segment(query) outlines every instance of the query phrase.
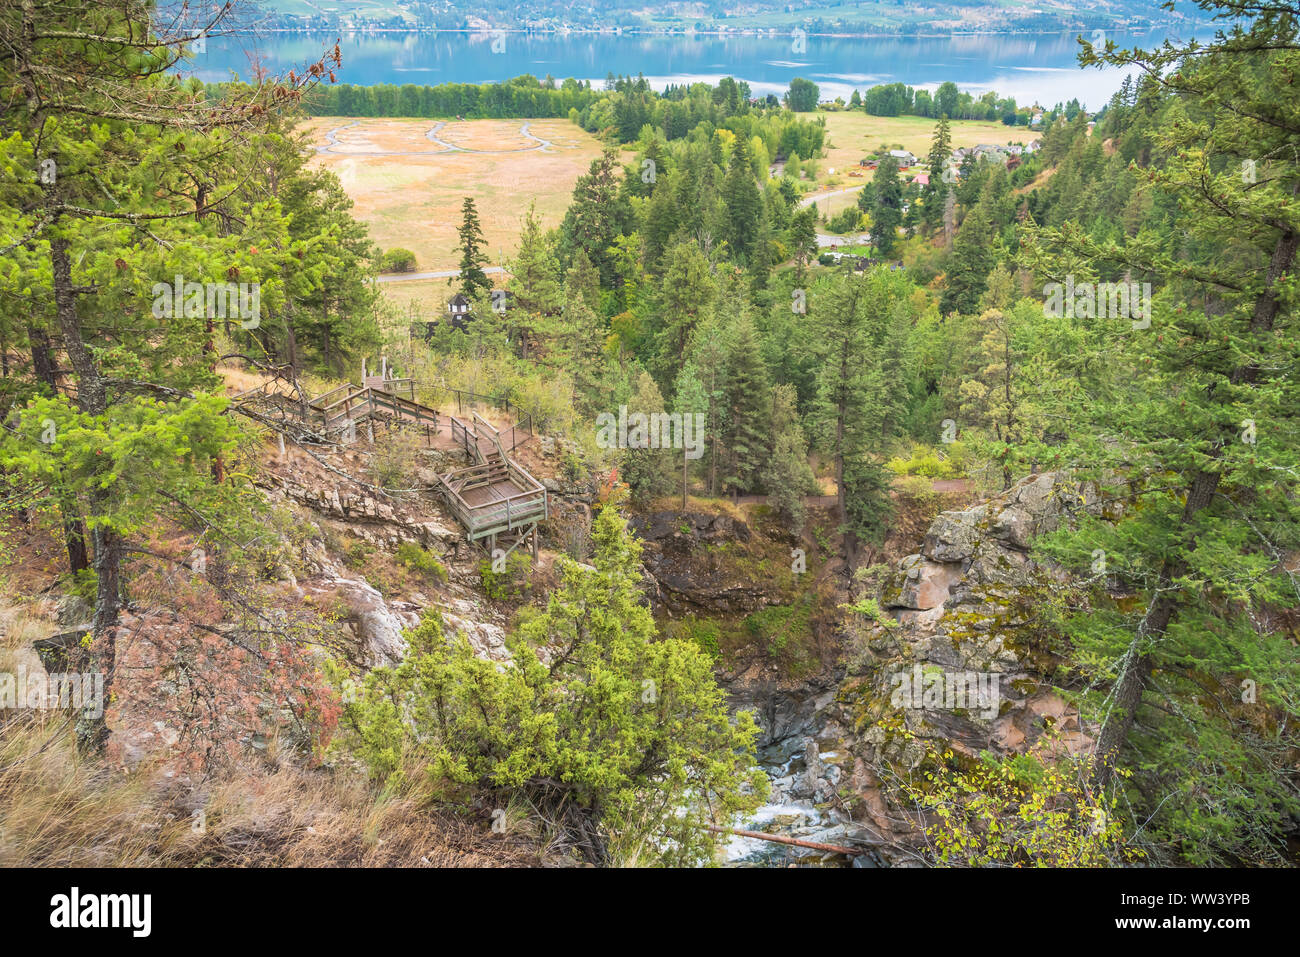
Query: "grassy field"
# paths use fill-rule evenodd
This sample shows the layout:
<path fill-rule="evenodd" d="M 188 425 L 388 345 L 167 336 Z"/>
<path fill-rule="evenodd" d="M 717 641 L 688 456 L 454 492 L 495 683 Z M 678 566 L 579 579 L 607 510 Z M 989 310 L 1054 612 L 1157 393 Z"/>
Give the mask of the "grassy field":
<path fill-rule="evenodd" d="M 903 148 L 922 159 L 928 154 L 937 120 L 919 117 L 875 117 L 856 111 L 799 114 L 804 119 L 826 118 L 828 144 L 825 156 L 817 161 L 815 192 L 809 195 L 862 185 L 870 180 L 871 172 L 863 179 L 847 175 L 867 153 L 883 148 Z M 1004 144 L 1011 142 L 1027 143 L 1039 135 L 1023 127 L 1008 127 L 999 122 L 971 121 L 952 121 L 950 125 L 953 147 L 968 147 L 983 143 Z M 858 200 L 855 192 L 817 200 L 818 212 L 831 216 Z M 914 168 L 907 178 L 919 171 Z"/>
<path fill-rule="evenodd" d="M 328 146 L 327 132 L 334 131 L 332 151 L 317 154 L 312 162 L 335 171 L 354 203 L 357 217 L 369 225 L 373 239 L 384 249 L 401 246 L 415 252 L 418 272 L 456 269 L 460 255 L 455 251 L 462 201 L 466 195 L 475 197 L 491 265 L 514 253 L 525 213 L 533 200 L 544 227 L 557 225 L 569 203 L 574 183 L 600 153 L 600 142 L 573 124 L 561 119 L 448 121 L 435 134 L 444 142 L 464 149 L 513 152 L 435 152 L 444 148 L 426 137 L 436 120 L 315 118 L 304 124 L 316 146 Z M 385 289 L 396 301 L 408 302 L 416 290 L 397 291 L 407 283 L 392 283 Z M 525 121 L 532 135 L 553 144 L 544 150 L 519 131 Z M 427 295 L 433 285 L 445 290 L 444 280 L 437 283 L 418 283 Z"/>
<path fill-rule="evenodd" d="M 446 299 L 454 293 L 454 289 L 445 278 L 414 280 L 381 284 L 380 288 L 388 301 L 399 307 L 403 316 L 412 321 L 431 319 L 442 314 Z M 499 274 L 491 274 L 488 279 L 496 286 L 506 278 Z"/>
<path fill-rule="evenodd" d="M 400 246 L 415 252 L 418 272 L 456 269 L 460 255 L 455 250 L 464 196 L 476 198 L 491 265 L 515 254 L 523 215 L 532 201 L 545 228 L 558 224 L 570 202 L 573 186 L 601 151 L 597 139 L 564 119 L 529 120 L 527 133 L 551 144 L 543 150 L 521 130 L 522 120 L 450 121 L 436 128 L 435 137 L 464 151 L 450 152 L 427 136 L 436 120 L 315 118 L 304 123 L 316 146 L 330 146 L 330 152 L 318 153 L 312 162 L 333 170 L 356 205 L 355 214 L 370 227 L 373 238 L 384 249 Z M 864 154 L 881 146 L 901 146 L 920 156 L 928 151 L 935 121 L 913 117 L 872 117 L 859 112 L 824 113 L 828 128 L 829 154 L 817 161 L 816 192 L 859 186 L 867 180 L 846 176 Z M 406 310 L 440 311 L 449 288 L 445 278 L 383 284 L 384 296 Z M 951 124 L 954 146 L 1030 140 L 1028 131 L 985 122 L 958 121 Z M 830 215 L 857 201 L 854 193 L 818 200 L 819 211 Z"/>

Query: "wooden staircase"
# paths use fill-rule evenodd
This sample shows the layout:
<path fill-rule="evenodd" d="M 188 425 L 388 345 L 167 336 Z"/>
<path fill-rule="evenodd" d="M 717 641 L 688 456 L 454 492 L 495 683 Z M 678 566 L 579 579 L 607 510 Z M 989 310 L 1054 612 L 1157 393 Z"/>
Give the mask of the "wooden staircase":
<path fill-rule="evenodd" d="M 380 381 L 377 377 L 369 377 L 367 385 L 361 386 L 349 382 L 312 398 L 287 392 L 282 384 L 273 381 L 232 397 L 232 404 L 271 410 L 306 434 L 321 440 L 355 440 L 355 426 L 369 419 L 383 418 L 421 425 L 436 432 L 443 423 L 437 410 L 414 401 L 414 381 L 410 379 L 389 379 Z"/>
<path fill-rule="evenodd" d="M 475 411 L 469 423 L 451 415 L 452 434 L 474 458 L 475 465 L 439 476 L 439 483 L 450 508 L 464 527 L 471 542 L 485 543 L 490 553 L 496 553 L 499 539 L 502 544 L 509 542 L 506 555 L 526 539 L 531 539 L 534 557 L 537 552 L 537 526 L 550 514 L 547 490 L 522 467 L 511 461 L 501 440 L 501 433 Z"/>
<path fill-rule="evenodd" d="M 449 427 L 452 440 L 464 448 L 474 464 L 439 476 L 437 487 L 466 531 L 468 540 L 485 545 L 494 558 L 499 557 L 498 543 L 507 545 L 506 554 L 530 538 L 535 558 L 538 546 L 538 525 L 550 515 L 547 489 L 508 455 L 517 446 L 532 439 L 531 416 L 501 432 L 475 410 L 468 420 L 445 414 L 414 401 L 414 380 L 387 378 L 386 362 L 381 376 L 364 376 L 362 385 L 348 382 L 311 399 L 285 380 L 273 380 L 230 399 L 270 427 L 314 441 L 345 442 L 355 439 L 356 425 L 376 417 L 425 426 L 427 432 Z"/>

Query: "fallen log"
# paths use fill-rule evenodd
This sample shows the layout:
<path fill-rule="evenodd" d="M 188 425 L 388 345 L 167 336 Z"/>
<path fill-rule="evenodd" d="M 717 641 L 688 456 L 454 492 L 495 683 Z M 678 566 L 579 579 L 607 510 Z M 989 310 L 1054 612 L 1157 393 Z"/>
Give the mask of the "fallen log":
<path fill-rule="evenodd" d="M 854 856 L 867 853 L 867 849 L 858 849 L 754 831 L 713 825 L 702 825 L 705 829 L 717 833 L 723 833 L 828 852 Z"/>

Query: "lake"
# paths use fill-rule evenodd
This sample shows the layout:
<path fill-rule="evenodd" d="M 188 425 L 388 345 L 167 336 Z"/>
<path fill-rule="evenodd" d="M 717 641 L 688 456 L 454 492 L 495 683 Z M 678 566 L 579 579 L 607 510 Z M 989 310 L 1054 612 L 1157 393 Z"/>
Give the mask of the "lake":
<path fill-rule="evenodd" d="M 896 81 L 931 90 L 948 79 L 976 95 L 992 89 L 1025 105 L 1036 99 L 1047 107 L 1077 97 L 1087 109 L 1099 109 L 1120 86 L 1125 71 L 1078 68 L 1076 34 L 962 36 L 958 37 L 859 37 L 617 36 L 612 34 L 424 33 L 394 31 L 345 34 L 339 39 L 344 62 L 339 81 L 363 85 L 379 83 L 431 85 L 450 82 L 483 83 L 501 81 L 525 73 L 603 82 L 607 74 L 645 74 L 656 90 L 671 83 L 712 82 L 727 74 L 748 82 L 755 94 L 784 93 L 792 78 L 800 76 L 818 82 L 824 99 L 850 96 L 853 90 Z M 276 73 L 318 58 L 336 34 L 266 33 L 256 36 L 213 37 L 186 70 L 207 82 L 229 79 L 233 71 L 247 78 L 253 59 Z M 1167 36 L 1166 31 L 1127 33 L 1112 31 L 1109 37 L 1124 47 L 1154 47 Z"/>

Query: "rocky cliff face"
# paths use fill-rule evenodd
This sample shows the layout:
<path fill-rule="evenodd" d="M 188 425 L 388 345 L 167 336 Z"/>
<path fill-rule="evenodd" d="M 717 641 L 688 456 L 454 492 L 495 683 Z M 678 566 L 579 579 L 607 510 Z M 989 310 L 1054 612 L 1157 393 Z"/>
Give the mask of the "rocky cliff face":
<path fill-rule="evenodd" d="M 483 658 L 507 660 L 504 616 L 483 598 L 478 588 L 477 565 L 479 556 L 432 491 L 382 498 L 338 473 L 364 475 L 360 458 L 352 450 L 329 456 L 338 472 L 328 471 L 315 462 L 269 463 L 259 478 L 271 501 L 285 501 L 299 514 L 303 533 L 296 576 L 288 572 L 289 586 L 323 604 L 334 603 L 355 641 L 353 657 L 364 667 L 394 664 L 406 654 L 403 630 L 418 625 L 425 609 L 438 609 L 450 630 L 463 632 Z M 404 543 L 416 544 L 444 562 L 448 573 L 445 581 L 393 584 L 370 580 L 365 573 L 349 566 L 331 543 L 357 540 L 374 547 L 377 553 L 389 556 Z M 432 487 L 439 473 L 465 465 L 465 455 L 460 450 L 419 449 L 413 478 L 422 486 Z"/>
<path fill-rule="evenodd" d="M 654 607 L 674 618 L 687 614 L 720 615 L 743 615 L 780 600 L 784 591 L 774 580 L 777 568 L 783 572 L 790 567 L 790 548 L 795 540 L 786 532 L 775 534 L 773 529 L 755 530 L 739 515 L 699 511 L 665 510 L 630 517 L 631 530 L 644 542 L 643 563 L 652 580 L 646 584 Z"/>
<path fill-rule="evenodd" d="M 1037 616 L 1042 599 L 1063 580 L 1061 569 L 1031 559 L 1028 548 L 1036 536 L 1052 530 L 1081 510 L 1097 511 L 1093 492 L 1054 473 L 1029 477 L 989 503 L 942 513 L 932 524 L 918 553 L 902 558 L 885 588 L 881 604 L 891 619 L 882 623 L 859 623 L 845 678 L 831 701 L 819 710 L 804 749 L 803 764 L 818 780 L 798 783 L 815 795 L 838 794 L 834 816 L 849 835 L 870 843 L 908 846 L 916 836 L 894 789 L 886 784 L 891 773 L 916 769 L 930 747 L 972 757 L 985 750 L 1002 754 L 1026 751 L 1051 731 L 1057 746 L 1073 752 L 1090 746 L 1096 729 L 1081 725 L 1078 713 L 1046 681 L 1054 660 L 1050 637 Z M 882 859 L 904 864 L 909 858 L 896 850 L 881 849 Z"/>

